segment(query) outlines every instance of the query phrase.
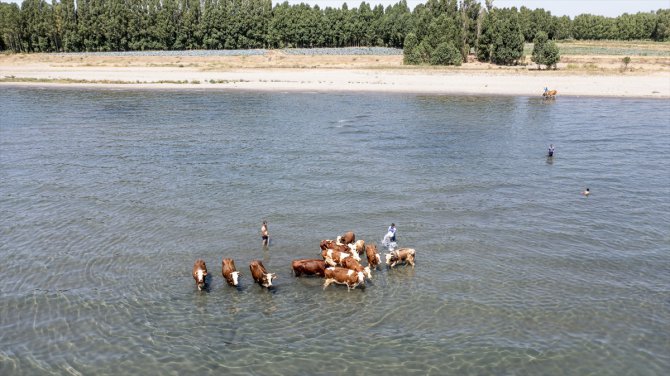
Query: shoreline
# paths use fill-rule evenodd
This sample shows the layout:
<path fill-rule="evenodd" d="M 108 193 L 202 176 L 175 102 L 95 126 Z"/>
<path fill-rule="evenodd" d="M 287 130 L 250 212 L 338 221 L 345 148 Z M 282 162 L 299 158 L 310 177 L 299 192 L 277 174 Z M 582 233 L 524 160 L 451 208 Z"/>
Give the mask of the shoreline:
<path fill-rule="evenodd" d="M 402 58 L 377 56 L 301 57 L 299 66 L 282 66 L 288 60 L 278 59 L 276 55 L 247 58 L 187 59 L 183 57 L 123 58 L 86 56 L 77 58 L 41 54 L 43 55 L 0 56 L 0 87 L 16 86 L 25 87 L 55 87 L 148 90 L 237 90 L 279 92 L 365 92 L 449 95 L 495 95 L 540 97 L 544 87 L 558 90 L 558 97 L 597 97 L 670 99 L 670 71 L 663 69 L 619 72 L 613 69 L 589 72 L 564 69 L 556 71 L 539 71 L 522 67 L 500 67 L 479 63 L 467 63 L 460 67 L 402 67 Z"/>

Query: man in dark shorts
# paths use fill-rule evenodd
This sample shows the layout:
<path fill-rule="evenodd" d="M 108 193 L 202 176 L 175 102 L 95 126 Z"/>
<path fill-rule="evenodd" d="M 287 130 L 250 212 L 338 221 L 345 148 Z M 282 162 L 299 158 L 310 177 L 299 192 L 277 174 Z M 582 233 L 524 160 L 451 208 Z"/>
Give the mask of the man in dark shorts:
<path fill-rule="evenodd" d="M 266 247 L 269 245 L 269 236 L 267 224 L 267 221 L 264 220 L 262 223 L 261 231 L 262 241 L 263 246 Z"/>

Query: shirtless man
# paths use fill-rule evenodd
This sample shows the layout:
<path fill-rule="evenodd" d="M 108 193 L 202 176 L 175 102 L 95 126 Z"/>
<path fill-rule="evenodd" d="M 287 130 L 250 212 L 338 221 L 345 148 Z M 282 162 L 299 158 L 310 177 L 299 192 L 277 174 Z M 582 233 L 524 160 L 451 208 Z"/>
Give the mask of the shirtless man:
<path fill-rule="evenodd" d="M 267 225 L 267 221 L 264 220 L 262 223 L 261 229 L 262 243 L 264 247 L 267 247 L 269 244 L 269 235 Z"/>

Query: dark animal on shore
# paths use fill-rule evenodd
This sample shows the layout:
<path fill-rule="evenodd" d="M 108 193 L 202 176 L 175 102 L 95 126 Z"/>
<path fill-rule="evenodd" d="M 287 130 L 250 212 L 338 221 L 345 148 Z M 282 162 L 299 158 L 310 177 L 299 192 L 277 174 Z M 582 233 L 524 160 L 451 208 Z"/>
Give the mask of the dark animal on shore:
<path fill-rule="evenodd" d="M 557 90 L 545 90 L 542 95 L 546 99 L 555 99 L 555 98 L 557 94 Z"/>
<path fill-rule="evenodd" d="M 364 284 L 364 274 L 361 272 L 357 272 L 353 270 L 340 267 L 330 267 L 325 269 L 325 276 L 324 289 L 328 287 L 330 284 L 334 283 L 347 285 L 348 290 L 355 288 L 360 285 Z"/>
<path fill-rule="evenodd" d="M 194 264 L 192 271 L 192 275 L 196 283 L 198 290 L 201 290 L 206 287 L 207 270 L 205 261 L 201 259 L 197 259 Z"/>
<path fill-rule="evenodd" d="M 375 244 L 365 245 L 365 250 L 368 262 L 368 266 L 372 269 L 376 269 L 379 264 L 381 263 L 381 259 L 380 255 L 377 251 L 377 248 Z"/>
<path fill-rule="evenodd" d="M 363 267 L 359 262 L 354 259 L 350 257 L 346 257 L 348 258 L 343 259 L 341 265 L 342 267 L 353 270 L 357 272 L 362 272 L 368 279 L 372 278 L 369 266 Z"/>
<path fill-rule="evenodd" d="M 264 266 L 260 260 L 253 260 L 250 264 L 250 271 L 253 278 L 255 282 L 256 282 L 262 286 L 268 288 L 272 286 L 272 280 L 278 277 L 273 273 L 268 273 Z"/>
<path fill-rule="evenodd" d="M 292 269 L 296 278 L 303 275 L 312 276 L 317 275 L 323 277 L 325 276 L 325 270 L 327 266 L 325 261 L 321 259 L 300 259 L 292 261 Z"/>
<path fill-rule="evenodd" d="M 227 282 L 231 286 L 238 286 L 239 281 L 239 277 L 241 276 L 240 272 L 236 270 L 235 264 L 233 259 L 227 258 L 222 258 L 222 273 L 223 277 Z"/>
<path fill-rule="evenodd" d="M 401 248 L 386 254 L 386 263 L 391 268 L 395 266 L 400 263 L 407 263 L 414 267 L 415 263 L 415 250 L 411 248 Z"/>

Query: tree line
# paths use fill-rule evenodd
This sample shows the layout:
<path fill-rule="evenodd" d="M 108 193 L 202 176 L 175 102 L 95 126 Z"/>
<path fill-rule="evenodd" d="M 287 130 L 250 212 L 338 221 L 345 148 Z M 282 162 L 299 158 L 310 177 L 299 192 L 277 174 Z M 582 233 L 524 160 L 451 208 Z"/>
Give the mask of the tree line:
<path fill-rule="evenodd" d="M 338 8 L 283 3 L 272 6 L 272 0 L 59 0 L 24 0 L 21 5 L 0 2 L 0 50 L 18 52 L 69 52 L 215 49 L 291 48 L 373 46 L 404 48 L 408 63 L 457 63 L 473 52 L 479 60 L 503 64 L 514 63 L 524 42 L 532 42 L 541 31 L 549 41 L 567 39 L 645 39 L 659 41 L 670 41 L 670 8 L 647 13 L 627 14 L 614 18 L 584 14 L 572 19 L 566 16 L 558 17 L 542 9 L 494 8 L 492 0 L 486 0 L 483 5 L 477 0 L 429 0 L 410 10 L 405 0 L 386 7 L 361 2 L 359 6 L 350 9 L 345 2 Z"/>

